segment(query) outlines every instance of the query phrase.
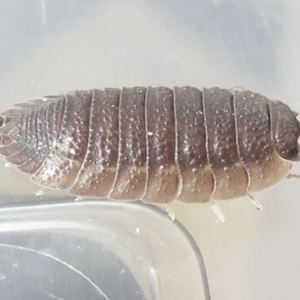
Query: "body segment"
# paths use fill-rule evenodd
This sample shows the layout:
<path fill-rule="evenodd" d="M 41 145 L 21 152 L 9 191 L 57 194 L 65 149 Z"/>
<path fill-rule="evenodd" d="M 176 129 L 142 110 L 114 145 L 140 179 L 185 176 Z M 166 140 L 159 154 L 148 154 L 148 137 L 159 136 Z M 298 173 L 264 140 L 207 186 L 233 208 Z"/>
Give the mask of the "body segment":
<path fill-rule="evenodd" d="M 214 187 L 214 181 L 211 167 L 208 163 L 208 158 L 206 148 L 206 134 L 203 107 L 203 102 L 202 93 L 199 89 L 191 87 L 186 87 L 180 88 L 176 87 L 174 95 L 175 111 L 176 126 L 177 146 L 176 150 L 177 156 L 177 161 L 182 180 L 182 190 L 177 199 L 184 202 L 205 202 L 210 200 Z"/>
<path fill-rule="evenodd" d="M 120 200 L 133 199 L 141 199 L 145 194 L 147 179 L 147 153 L 146 130 L 145 101 L 146 89 L 137 87 L 138 88 L 124 88 L 121 92 L 119 106 L 119 126 L 118 133 L 119 136 L 117 166 L 117 171 L 109 197 L 112 199 Z"/>
<path fill-rule="evenodd" d="M 245 195 L 247 192 L 248 181 L 249 179 L 239 156 L 238 151 L 239 146 L 237 142 L 237 132 L 235 124 L 235 117 L 236 117 L 233 106 L 233 94 L 228 91 L 216 88 L 211 89 L 204 89 L 203 92 L 204 114 L 206 122 L 206 144 L 208 156 L 208 163 L 211 167 L 214 180 L 214 189 L 211 196 L 214 199 L 230 199 Z"/>
<path fill-rule="evenodd" d="M 1 114 L 0 141 L 0 153 L 21 171 L 30 174 L 31 180 L 40 185 L 50 188 L 67 190 L 72 194 L 85 197 L 109 198 L 115 200 L 141 200 L 152 203 L 164 203 L 177 199 L 184 202 L 206 202 L 212 199 L 232 199 L 273 185 L 288 174 L 294 161 L 298 160 L 298 150 L 299 124 L 293 112 L 282 102 L 270 100 L 263 96 L 247 91 L 232 91 L 216 88 L 199 90 L 193 87 L 178 87 L 171 89 L 164 87 L 135 87 L 131 88 L 78 91 L 21 103 L 14 108 Z"/>
<path fill-rule="evenodd" d="M 94 90 L 92 98 L 90 119 L 89 122 L 89 133 L 87 150 L 84 161 L 78 174 L 77 179 L 74 183 L 70 191 L 76 195 L 81 195 L 104 198 L 111 192 L 116 175 L 118 155 L 119 135 L 119 122 L 118 118 L 119 110 L 119 103 L 120 91 L 116 89 L 105 89 L 104 91 L 100 90 Z"/>

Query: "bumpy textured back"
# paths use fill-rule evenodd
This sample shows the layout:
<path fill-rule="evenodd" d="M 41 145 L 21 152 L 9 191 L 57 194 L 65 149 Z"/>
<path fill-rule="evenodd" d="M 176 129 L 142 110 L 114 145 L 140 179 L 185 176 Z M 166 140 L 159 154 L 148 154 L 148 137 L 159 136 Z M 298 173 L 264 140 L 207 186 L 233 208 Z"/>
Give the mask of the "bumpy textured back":
<path fill-rule="evenodd" d="M 1 114 L 0 123 L 0 153 L 21 171 L 30 174 L 33 181 L 43 186 L 56 189 L 66 189 L 74 195 L 93 197 L 106 197 L 117 200 L 132 200 L 141 199 L 146 202 L 159 203 L 169 202 L 175 199 L 186 202 L 205 202 L 211 199 L 230 199 L 245 195 L 250 191 L 262 189 L 272 185 L 288 174 L 292 165 L 292 161 L 299 154 L 294 152 L 299 134 L 299 124 L 293 112 L 283 103 L 270 101 L 263 96 L 247 91 L 232 91 L 216 88 L 199 90 L 193 87 L 178 87 L 171 89 L 164 87 L 134 87 L 132 88 L 80 91 L 24 102 Z M 285 153 L 287 158 L 280 154 Z"/>

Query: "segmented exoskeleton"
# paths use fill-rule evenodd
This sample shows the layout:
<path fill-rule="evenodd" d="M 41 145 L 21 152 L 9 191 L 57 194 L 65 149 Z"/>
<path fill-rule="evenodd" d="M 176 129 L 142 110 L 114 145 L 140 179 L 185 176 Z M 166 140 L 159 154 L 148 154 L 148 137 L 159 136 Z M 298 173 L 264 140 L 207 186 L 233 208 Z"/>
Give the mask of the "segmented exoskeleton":
<path fill-rule="evenodd" d="M 80 91 L 24 102 L 1 114 L 0 143 L 0 154 L 4 155 L 5 159 L 23 172 L 31 174 L 32 181 L 45 187 L 56 189 L 67 189 L 71 194 L 89 197 L 105 197 L 118 200 L 132 200 L 141 199 L 146 202 L 157 203 L 169 202 L 175 199 L 185 202 L 204 202 L 214 199 L 231 199 L 271 186 L 288 175 L 294 161 L 298 160 L 298 146 L 297 142 L 300 132 L 299 123 L 294 112 L 286 105 L 279 101 L 272 101 L 261 95 L 247 91 L 233 91 L 217 88 L 199 90 L 193 87 L 178 87 L 171 89 L 164 87 L 135 87 L 121 89 L 111 88 Z"/>

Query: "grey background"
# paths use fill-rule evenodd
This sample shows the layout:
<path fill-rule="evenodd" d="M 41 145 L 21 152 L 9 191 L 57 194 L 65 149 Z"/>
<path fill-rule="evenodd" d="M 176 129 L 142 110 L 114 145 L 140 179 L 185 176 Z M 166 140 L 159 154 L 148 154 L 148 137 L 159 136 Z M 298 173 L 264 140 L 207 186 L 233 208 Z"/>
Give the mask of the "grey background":
<path fill-rule="evenodd" d="M 228 88 L 238 86 L 265 94 L 271 98 L 282 99 L 294 109 L 299 111 L 299 88 L 300 44 L 299 27 L 300 5 L 298 1 L 219 0 L 119 1 L 115 0 L 97 1 L 44 0 L 8 1 L 1 0 L 0 8 L 0 110 L 8 109 L 15 103 L 31 98 L 78 89 L 140 85 L 192 85 L 200 87 L 218 86 Z M 176 203 L 168 207 L 187 227 L 199 243 L 205 259 L 213 300 L 300 299 L 300 241 L 298 233 L 300 226 L 299 182 L 295 180 L 284 180 L 273 188 L 255 195 L 265 208 L 263 213 L 258 212 L 246 198 L 219 204 L 226 218 L 225 226 L 211 213 L 209 205 L 184 205 Z M 31 194 L 39 189 L 28 181 L 27 177 L 10 168 L 2 168 L 0 172 L 0 188 L 2 193 Z M 294 172 L 300 172 L 299 165 Z"/>

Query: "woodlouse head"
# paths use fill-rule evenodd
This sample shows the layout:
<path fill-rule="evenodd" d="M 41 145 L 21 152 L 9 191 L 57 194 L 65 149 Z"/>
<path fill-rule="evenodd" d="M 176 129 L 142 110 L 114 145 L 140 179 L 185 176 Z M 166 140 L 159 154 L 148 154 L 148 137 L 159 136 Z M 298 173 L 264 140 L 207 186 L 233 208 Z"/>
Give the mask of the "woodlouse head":
<path fill-rule="evenodd" d="M 298 114 L 294 112 L 285 104 L 279 101 L 276 101 L 273 109 L 274 109 L 272 117 L 271 124 L 273 123 L 273 132 L 275 140 L 275 146 L 276 150 L 281 157 L 287 160 L 292 161 L 300 161 L 300 144 L 299 146 L 298 141 L 300 134 L 300 124 L 296 117 Z"/>

